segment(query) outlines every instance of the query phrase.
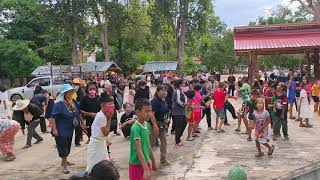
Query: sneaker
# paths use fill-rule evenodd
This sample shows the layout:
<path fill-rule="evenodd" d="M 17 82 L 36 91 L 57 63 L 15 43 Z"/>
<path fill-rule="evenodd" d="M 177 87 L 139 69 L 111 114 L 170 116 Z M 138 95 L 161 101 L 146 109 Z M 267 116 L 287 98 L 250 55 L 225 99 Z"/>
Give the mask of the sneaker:
<path fill-rule="evenodd" d="M 284 141 L 288 141 L 289 139 L 289 137 L 287 135 L 285 138 L 284 136 Z"/>
<path fill-rule="evenodd" d="M 75 144 L 76 147 L 81 147 L 81 144 Z"/>
<path fill-rule="evenodd" d="M 208 127 L 208 130 L 213 130 L 213 128 L 212 127 Z"/>
<path fill-rule="evenodd" d="M 231 124 L 227 123 L 223 124 L 226 126 L 231 126 Z"/>

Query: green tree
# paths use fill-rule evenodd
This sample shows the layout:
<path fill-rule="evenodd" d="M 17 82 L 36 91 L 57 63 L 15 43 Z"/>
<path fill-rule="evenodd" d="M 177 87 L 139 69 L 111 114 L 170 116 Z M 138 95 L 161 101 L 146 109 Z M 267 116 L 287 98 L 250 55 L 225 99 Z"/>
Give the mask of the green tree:
<path fill-rule="evenodd" d="M 38 55 L 38 54 L 32 51 L 29 47 L 29 46 L 28 42 L 19 40 L 1 40 L 0 43 L 0 72 L 1 76 L 4 76 L 12 78 L 19 77 L 19 78 L 28 77 L 33 70 L 34 69 L 38 66 L 43 64 L 44 62 Z"/>

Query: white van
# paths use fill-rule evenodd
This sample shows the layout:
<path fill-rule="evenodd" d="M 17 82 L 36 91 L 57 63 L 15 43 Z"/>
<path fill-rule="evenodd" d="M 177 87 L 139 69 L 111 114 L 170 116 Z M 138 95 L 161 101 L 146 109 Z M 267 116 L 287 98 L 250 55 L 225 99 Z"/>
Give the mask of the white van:
<path fill-rule="evenodd" d="M 38 82 L 41 87 L 45 90 L 49 91 L 53 96 L 56 96 L 59 91 L 61 87 L 64 83 L 64 77 L 53 76 L 53 80 L 52 81 L 51 76 L 44 76 L 42 77 L 38 77 L 31 80 L 26 86 L 20 87 L 15 88 L 8 91 L 8 94 L 11 101 L 15 101 L 18 99 L 30 99 L 33 97 L 34 93 L 34 85 Z"/>

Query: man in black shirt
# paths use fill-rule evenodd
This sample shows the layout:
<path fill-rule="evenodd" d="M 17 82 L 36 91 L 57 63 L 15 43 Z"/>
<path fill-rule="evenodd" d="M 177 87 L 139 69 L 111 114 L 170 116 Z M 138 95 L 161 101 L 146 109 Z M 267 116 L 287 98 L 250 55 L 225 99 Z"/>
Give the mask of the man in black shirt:
<path fill-rule="evenodd" d="M 87 85 L 86 92 L 86 96 L 81 100 L 80 105 L 81 113 L 85 119 L 86 121 L 86 127 L 88 139 L 88 143 L 90 139 L 91 135 L 91 127 L 93 122 L 96 115 L 100 110 L 101 109 L 99 101 L 99 96 L 97 96 L 97 87 L 95 83 L 91 82 Z M 79 146 L 80 145 L 77 141 L 75 146 Z"/>
<path fill-rule="evenodd" d="M 120 124 L 120 128 L 122 131 L 125 138 L 129 136 L 130 136 L 131 128 L 132 124 L 136 121 L 135 115 L 136 116 L 132 106 L 130 103 L 125 103 L 123 106 L 125 112 L 121 117 Z"/>
<path fill-rule="evenodd" d="M 228 92 L 229 95 L 234 96 L 235 86 L 235 84 L 234 84 L 236 80 L 235 77 L 235 75 L 234 77 L 232 73 L 228 78 L 229 85 Z"/>
<path fill-rule="evenodd" d="M 37 94 L 36 93 L 30 101 L 30 102 L 36 105 L 41 109 L 43 113 L 42 113 L 43 115 L 46 109 L 47 109 L 48 101 L 49 94 L 47 90 L 42 90 L 41 93 Z M 41 116 L 40 119 L 40 128 L 42 133 L 47 133 L 47 130 L 45 117 Z"/>
<path fill-rule="evenodd" d="M 225 112 L 225 120 L 224 124 L 227 126 L 230 126 L 229 122 L 228 124 L 227 115 L 227 110 L 231 113 L 233 118 L 236 119 L 238 118 L 236 114 L 234 106 L 227 100 L 229 99 L 227 99 L 224 106 Z M 228 98 L 231 98 L 238 99 L 234 96 L 229 96 L 226 89 L 227 89 L 229 85 L 228 82 L 229 81 L 225 81 L 223 82 L 224 84 L 224 91 L 227 96 L 228 94 Z"/>
<path fill-rule="evenodd" d="M 144 98 L 148 100 L 150 99 L 151 93 L 149 88 L 146 84 L 146 81 L 144 80 L 140 80 L 138 83 L 139 86 L 137 90 L 136 91 L 135 98 L 134 96 L 134 101 L 135 101 L 140 98 Z"/>

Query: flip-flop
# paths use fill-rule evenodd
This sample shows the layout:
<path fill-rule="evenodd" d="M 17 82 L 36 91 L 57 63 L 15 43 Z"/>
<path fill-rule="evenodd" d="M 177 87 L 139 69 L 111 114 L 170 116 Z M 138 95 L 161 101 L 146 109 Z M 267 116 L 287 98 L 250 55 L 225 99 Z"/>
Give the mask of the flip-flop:
<path fill-rule="evenodd" d="M 309 124 L 310 125 L 305 125 L 306 128 L 312 128 L 313 126 Z"/>
<path fill-rule="evenodd" d="M 302 124 L 300 124 L 299 127 L 306 127 L 306 125 Z"/>
<path fill-rule="evenodd" d="M 270 151 L 269 149 L 268 156 L 271 156 L 273 154 L 275 147 L 276 146 L 272 145 L 272 150 Z"/>
<path fill-rule="evenodd" d="M 252 141 L 252 138 L 247 138 L 247 141 Z"/>
<path fill-rule="evenodd" d="M 255 155 L 255 157 L 261 157 L 265 154 L 262 152 L 260 153 Z"/>

